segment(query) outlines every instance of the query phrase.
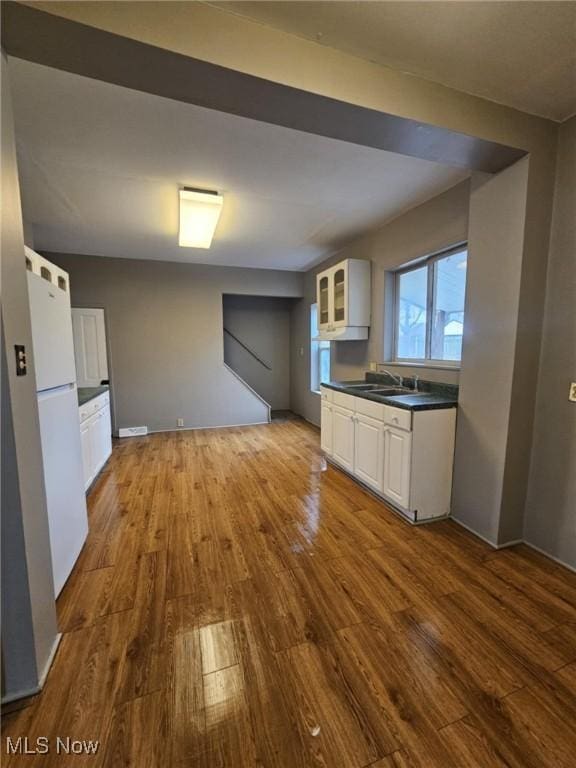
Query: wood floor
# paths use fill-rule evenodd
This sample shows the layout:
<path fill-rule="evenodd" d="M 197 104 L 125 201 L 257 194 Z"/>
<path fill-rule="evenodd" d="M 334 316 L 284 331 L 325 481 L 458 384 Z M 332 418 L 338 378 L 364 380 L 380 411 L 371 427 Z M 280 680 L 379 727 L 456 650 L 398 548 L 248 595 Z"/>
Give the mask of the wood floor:
<path fill-rule="evenodd" d="M 523 546 L 498 553 L 450 521 L 412 528 L 321 458 L 318 433 L 303 422 L 287 420 L 263 426 L 164 434 L 122 441 L 89 497 L 91 534 L 57 607 L 64 636 L 44 692 L 28 707 L 4 718 L 3 736 L 64 737 L 101 742 L 95 756 L 33 755 L 7 757 L 3 738 L 4 765 L 19 766 L 249 767 L 396 768 L 561 768 L 576 765 L 576 576 Z"/>

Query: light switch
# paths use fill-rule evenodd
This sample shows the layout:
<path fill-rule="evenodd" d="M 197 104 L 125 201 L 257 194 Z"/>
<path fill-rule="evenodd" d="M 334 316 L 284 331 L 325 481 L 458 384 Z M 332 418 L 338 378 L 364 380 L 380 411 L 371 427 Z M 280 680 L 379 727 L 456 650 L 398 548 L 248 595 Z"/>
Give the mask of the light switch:
<path fill-rule="evenodd" d="M 16 376 L 22 376 L 26 375 L 27 371 L 27 364 L 25 346 L 23 345 L 15 345 L 16 367 Z"/>
<path fill-rule="evenodd" d="M 569 400 L 573 402 L 576 402 L 576 382 L 572 382 L 570 385 L 569 396 Z"/>

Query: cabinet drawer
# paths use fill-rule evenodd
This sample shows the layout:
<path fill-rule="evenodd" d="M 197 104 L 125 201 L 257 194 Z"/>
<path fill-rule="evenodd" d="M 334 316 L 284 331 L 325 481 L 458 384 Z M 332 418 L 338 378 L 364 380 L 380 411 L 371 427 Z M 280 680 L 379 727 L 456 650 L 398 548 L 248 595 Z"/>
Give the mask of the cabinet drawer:
<path fill-rule="evenodd" d="M 356 398 L 351 395 L 336 391 L 332 391 L 332 402 L 336 405 L 341 407 L 347 409 L 354 411 Z"/>
<path fill-rule="evenodd" d="M 99 407 L 95 398 L 81 405 L 79 411 L 80 422 L 83 422 L 95 413 L 96 413 Z"/>
<path fill-rule="evenodd" d="M 103 408 L 108 405 L 110 400 L 108 391 L 99 396 L 94 399 L 95 404 L 95 410 L 99 410 Z"/>
<path fill-rule="evenodd" d="M 356 397 L 355 409 L 357 413 L 379 420 L 383 421 L 384 417 L 384 404 L 362 398 Z"/>
<path fill-rule="evenodd" d="M 384 419 L 386 423 L 392 426 L 409 431 L 411 431 L 412 425 L 412 416 L 411 411 L 396 408 L 389 406 L 385 406 L 384 415 Z"/>
<path fill-rule="evenodd" d="M 80 424 L 86 420 L 103 408 L 109 405 L 110 397 L 109 392 L 105 392 L 97 397 L 90 400 L 79 407 L 79 416 Z"/>
<path fill-rule="evenodd" d="M 321 392 L 321 397 L 322 401 L 331 402 L 333 401 L 333 390 L 321 386 L 320 390 Z"/>

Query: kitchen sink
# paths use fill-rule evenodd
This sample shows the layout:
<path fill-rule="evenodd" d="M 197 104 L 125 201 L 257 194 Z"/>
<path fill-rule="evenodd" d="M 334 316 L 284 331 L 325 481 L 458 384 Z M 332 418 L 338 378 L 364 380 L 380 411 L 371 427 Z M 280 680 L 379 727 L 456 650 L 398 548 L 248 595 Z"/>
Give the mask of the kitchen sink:
<path fill-rule="evenodd" d="M 389 387 L 387 388 L 379 388 L 371 389 L 370 392 L 371 394 L 375 394 L 383 396 L 402 395 L 409 394 L 414 394 L 414 390 L 406 388 L 400 387 Z"/>
<path fill-rule="evenodd" d="M 350 384 L 346 385 L 346 389 L 355 389 L 359 391 L 373 391 L 380 388 L 382 386 L 378 384 Z"/>

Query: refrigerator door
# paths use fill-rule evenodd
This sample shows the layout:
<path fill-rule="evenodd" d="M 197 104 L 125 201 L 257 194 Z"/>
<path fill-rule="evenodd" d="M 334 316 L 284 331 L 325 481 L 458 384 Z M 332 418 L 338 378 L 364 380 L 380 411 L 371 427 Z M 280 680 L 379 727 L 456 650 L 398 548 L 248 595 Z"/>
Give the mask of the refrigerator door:
<path fill-rule="evenodd" d="M 27 272 L 36 377 L 36 390 L 40 391 L 75 382 L 76 379 L 69 290 L 63 290 L 47 280 L 31 272 Z"/>
<path fill-rule="evenodd" d="M 80 442 L 79 416 L 76 385 L 67 385 L 55 389 L 39 393 L 38 399 L 42 448 L 48 511 L 51 550 L 53 566 L 55 597 L 59 594 L 77 559 L 88 533 L 87 509 L 83 481 L 82 452 Z"/>

